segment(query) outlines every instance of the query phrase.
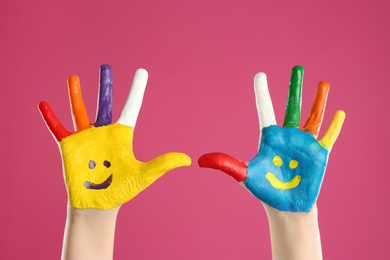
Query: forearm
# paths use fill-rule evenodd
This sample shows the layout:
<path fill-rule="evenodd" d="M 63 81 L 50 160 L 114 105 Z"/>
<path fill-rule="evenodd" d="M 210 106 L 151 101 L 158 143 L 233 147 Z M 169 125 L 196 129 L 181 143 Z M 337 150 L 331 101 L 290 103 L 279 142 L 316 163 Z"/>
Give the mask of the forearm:
<path fill-rule="evenodd" d="M 264 204 L 267 214 L 269 222 L 271 239 L 272 253 L 272 260 L 282 260 L 286 259 L 293 260 L 297 259 L 302 260 L 318 260 L 322 259 L 321 243 L 318 222 L 318 212 L 315 204 L 309 213 L 303 213 L 283 212 Z"/>
<path fill-rule="evenodd" d="M 68 205 L 67 218 L 64 235 L 62 255 L 62 260 L 76 260 L 80 259 L 85 260 L 91 259 L 98 260 L 105 260 L 113 258 L 113 253 L 116 219 L 120 206 L 110 210 L 90 209 L 76 209 Z"/>

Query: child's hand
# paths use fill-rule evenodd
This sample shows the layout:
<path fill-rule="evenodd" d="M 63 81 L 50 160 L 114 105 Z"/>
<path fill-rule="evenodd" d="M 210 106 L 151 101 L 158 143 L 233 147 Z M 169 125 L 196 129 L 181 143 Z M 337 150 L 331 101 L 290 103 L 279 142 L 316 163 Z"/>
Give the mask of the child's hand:
<path fill-rule="evenodd" d="M 227 173 L 243 184 L 253 194 L 259 199 L 269 205 L 281 211 L 304 212 L 309 212 L 317 199 L 324 175 L 329 153 L 341 129 L 345 116 L 344 111 L 337 111 L 328 129 L 320 141 L 316 140 L 321 125 L 329 87 L 328 82 L 319 82 L 316 97 L 309 117 L 303 129 L 299 129 L 300 119 L 301 94 L 303 75 L 303 70 L 302 66 L 295 66 L 292 72 L 283 128 L 277 126 L 270 96 L 268 90 L 265 73 L 259 73 L 255 78 L 255 87 L 257 106 L 260 120 L 261 134 L 260 148 L 256 156 L 250 162 L 243 162 L 225 154 L 217 153 L 206 154 L 199 158 L 199 166 L 218 169 Z"/>
<path fill-rule="evenodd" d="M 117 123 L 111 124 L 112 120 L 112 68 L 108 65 L 102 65 L 101 69 L 97 121 L 94 125 L 90 124 L 81 95 L 79 78 L 71 75 L 68 79 L 69 90 L 73 120 L 76 132 L 72 133 L 67 131 L 54 115 L 49 105 L 45 102 L 40 102 L 39 108 L 48 127 L 59 143 L 63 161 L 64 176 L 71 207 L 82 209 L 86 208 L 109 209 L 114 208 L 130 200 L 160 177 L 166 172 L 175 168 L 190 165 L 191 161 L 187 155 L 180 153 L 168 153 L 158 157 L 146 163 L 138 161 L 134 156 L 132 147 L 133 131 L 141 105 L 148 75 L 146 70 L 140 69 L 136 72 L 130 93 L 120 117 Z"/>

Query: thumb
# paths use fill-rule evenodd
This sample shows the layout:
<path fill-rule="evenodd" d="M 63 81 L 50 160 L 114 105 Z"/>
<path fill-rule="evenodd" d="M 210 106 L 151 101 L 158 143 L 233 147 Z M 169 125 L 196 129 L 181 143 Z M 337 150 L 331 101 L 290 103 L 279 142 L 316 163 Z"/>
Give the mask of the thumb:
<path fill-rule="evenodd" d="M 185 154 L 181 153 L 166 153 L 150 161 L 145 163 L 143 167 L 143 177 L 146 182 L 152 183 L 159 178 L 165 173 L 178 167 L 189 166 L 191 165 L 191 161 L 190 157 Z"/>
<path fill-rule="evenodd" d="M 238 160 L 226 154 L 220 153 L 210 153 L 201 156 L 198 161 L 199 167 L 204 167 L 216 169 L 220 170 L 228 174 L 234 178 L 239 182 L 245 181 L 247 177 L 247 163 Z"/>

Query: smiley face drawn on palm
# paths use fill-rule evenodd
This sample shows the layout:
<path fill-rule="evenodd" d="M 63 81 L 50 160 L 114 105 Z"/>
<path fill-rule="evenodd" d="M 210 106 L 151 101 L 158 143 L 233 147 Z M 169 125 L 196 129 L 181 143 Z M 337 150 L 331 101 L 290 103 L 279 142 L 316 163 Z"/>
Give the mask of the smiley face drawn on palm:
<path fill-rule="evenodd" d="M 112 181 L 112 175 L 113 177 L 112 173 L 106 180 L 99 184 L 95 184 L 95 183 L 89 181 L 85 181 L 84 186 L 88 189 L 96 189 L 94 190 L 106 189 L 111 185 Z M 90 169 L 94 169 L 96 166 L 96 165 L 95 161 L 91 160 L 90 161 L 88 165 Z M 111 163 L 109 161 L 105 160 L 103 164 L 106 168 L 110 168 L 111 167 Z"/>
<path fill-rule="evenodd" d="M 100 69 L 101 74 L 100 79 L 97 120 L 95 124 L 90 124 L 81 95 L 80 84 L 78 76 L 69 76 L 68 81 L 70 98 L 74 124 L 76 132 L 72 133 L 67 131 L 56 118 L 49 105 L 45 102 L 39 103 L 39 108 L 48 127 L 59 143 L 63 161 L 64 176 L 71 206 L 77 208 L 88 208 L 109 209 L 114 208 L 128 201 L 168 171 L 178 167 L 190 165 L 191 161 L 187 155 L 179 153 L 167 153 L 145 163 L 136 160 L 132 150 L 133 131 L 140 108 L 148 76 L 145 70 L 139 69 L 135 75 L 130 93 L 118 122 L 111 124 L 112 118 L 112 68 L 108 65 L 102 65 Z"/>
<path fill-rule="evenodd" d="M 272 104 L 269 93 L 265 73 L 258 73 L 255 78 L 255 91 L 261 131 L 260 145 L 257 155 L 248 162 L 240 161 L 228 155 L 220 153 L 205 154 L 199 158 L 199 166 L 213 168 L 224 171 L 236 179 L 254 195 L 263 202 L 281 211 L 302 212 L 309 212 L 317 199 L 324 175 L 330 151 L 341 129 L 345 114 L 341 111 L 337 111 L 328 129 L 320 141 L 316 140 L 322 122 L 327 95 L 329 90 L 329 84 L 325 82 L 319 83 L 316 95 L 310 115 L 303 129 L 299 129 L 300 119 L 301 95 L 303 75 L 303 70 L 302 66 L 295 66 L 292 71 L 289 92 L 287 100 L 285 117 L 283 127 L 277 126 Z"/>
<path fill-rule="evenodd" d="M 272 125 L 262 130 L 261 145 L 258 153 L 248 164 L 247 173 L 247 177 L 243 184 L 259 199 L 269 205 L 282 211 L 291 211 L 296 212 L 307 211 L 315 202 L 319 192 L 325 169 L 328 157 L 328 151 L 317 142 L 311 134 L 304 133 L 298 127 L 281 127 Z"/>

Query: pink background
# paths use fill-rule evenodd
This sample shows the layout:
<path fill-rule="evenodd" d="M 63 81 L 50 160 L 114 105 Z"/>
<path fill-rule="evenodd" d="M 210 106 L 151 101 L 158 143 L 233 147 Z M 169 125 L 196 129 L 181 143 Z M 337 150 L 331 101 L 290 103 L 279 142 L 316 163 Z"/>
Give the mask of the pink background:
<path fill-rule="evenodd" d="M 109 63 L 114 70 L 114 120 L 118 118 L 128 93 L 135 70 L 142 67 L 149 71 L 149 80 L 135 133 L 134 153 L 139 160 L 146 161 L 166 152 L 175 151 L 188 153 L 194 165 L 169 172 L 141 194 L 122 207 L 118 218 L 114 259 L 271 259 L 267 218 L 261 204 L 230 177 L 214 170 L 197 168 L 197 158 L 204 153 L 218 151 L 225 152 L 243 160 L 251 160 L 257 151 L 258 123 L 253 87 L 253 76 L 260 71 L 266 72 L 278 122 L 282 123 L 291 67 L 298 64 L 305 67 L 302 115 L 302 121 L 306 121 L 318 81 L 327 80 L 331 85 L 322 134 L 336 110 L 343 109 L 347 116 L 341 135 L 333 149 L 318 203 L 324 258 L 329 259 L 387 259 L 390 222 L 389 197 L 389 105 L 389 1 L 383 1 L 209 1 L 38 1 L 4 1 L 0 10 L 0 55 L 2 100 L 0 104 L 3 126 L 1 130 L 1 178 L 0 199 L 1 206 L 0 259 L 59 259 L 66 215 L 67 196 L 63 181 L 60 157 L 57 146 L 42 120 L 37 108 L 38 101 L 44 100 L 50 103 L 58 117 L 68 129 L 72 129 L 66 82 L 68 75 L 75 74 L 80 76 L 85 103 L 92 122 L 95 116 L 99 65 Z"/>

